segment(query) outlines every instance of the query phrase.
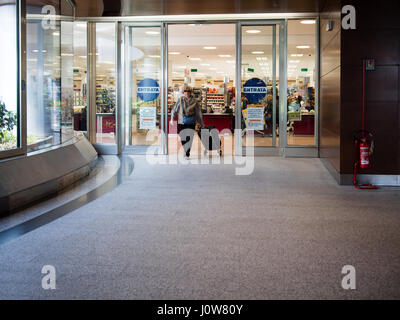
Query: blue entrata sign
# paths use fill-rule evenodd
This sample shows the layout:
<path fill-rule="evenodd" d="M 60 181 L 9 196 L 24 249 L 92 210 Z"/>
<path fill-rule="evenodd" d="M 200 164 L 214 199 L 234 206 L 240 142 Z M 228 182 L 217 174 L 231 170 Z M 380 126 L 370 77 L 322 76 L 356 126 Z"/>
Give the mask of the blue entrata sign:
<path fill-rule="evenodd" d="M 250 104 L 255 103 L 259 103 L 267 94 L 267 87 L 266 83 L 262 80 L 258 78 L 251 78 L 244 84 L 243 91 Z"/>
<path fill-rule="evenodd" d="M 146 78 L 142 80 L 138 83 L 137 90 L 137 94 L 140 99 L 144 101 L 152 101 L 158 98 L 158 97 L 160 93 L 160 88 L 158 82 L 155 80 L 150 78 Z"/>

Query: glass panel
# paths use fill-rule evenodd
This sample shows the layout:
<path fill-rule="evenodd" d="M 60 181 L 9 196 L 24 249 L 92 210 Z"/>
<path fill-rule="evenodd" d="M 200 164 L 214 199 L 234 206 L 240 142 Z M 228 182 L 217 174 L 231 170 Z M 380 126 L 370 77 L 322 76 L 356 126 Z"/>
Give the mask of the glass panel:
<path fill-rule="evenodd" d="M 96 142 L 106 144 L 116 144 L 116 123 L 115 119 L 116 103 L 116 63 L 116 32 L 115 23 L 97 23 L 96 26 L 96 108 Z"/>
<path fill-rule="evenodd" d="M 74 93 L 74 130 L 87 132 L 87 24 L 84 22 L 76 22 L 74 25 L 74 65 L 73 69 Z"/>
<path fill-rule="evenodd" d="M 32 151 L 50 146 L 61 142 L 60 129 L 60 88 L 61 82 L 60 75 L 61 67 L 60 44 L 60 25 L 59 21 L 55 22 L 54 29 L 44 29 L 40 20 L 33 20 L 28 19 L 26 29 L 27 39 L 27 129 L 28 151 Z"/>
<path fill-rule="evenodd" d="M 61 21 L 61 136 L 62 134 L 61 141 L 64 143 L 73 138 L 74 134 L 73 129 L 73 104 L 74 100 L 73 81 L 74 72 L 73 71 L 74 56 L 73 45 L 73 22 L 67 21 Z"/>
<path fill-rule="evenodd" d="M 287 145 L 315 146 L 315 48 L 315 41 L 316 37 L 315 28 L 315 20 L 288 20 L 288 108 L 287 131 Z"/>
<path fill-rule="evenodd" d="M 243 136 L 242 145 L 246 146 L 245 133 L 250 130 L 254 131 L 254 146 L 270 147 L 279 145 L 278 139 L 279 125 L 278 77 L 276 77 L 276 103 L 274 106 L 273 95 L 274 91 L 273 72 L 274 62 L 276 69 L 276 75 L 279 69 L 277 58 L 279 55 L 279 34 L 278 27 L 274 38 L 274 27 L 270 26 L 242 26 L 242 68 L 241 73 L 242 77 L 241 90 L 242 104 L 241 102 Z M 275 50 L 273 45 L 275 38 Z M 275 62 L 274 59 L 274 49 L 275 51 Z"/>
<path fill-rule="evenodd" d="M 18 119 L 17 114 L 18 110 L 17 89 L 17 56 L 17 30 L 16 5 L 14 1 L 9 1 L 4 4 L 0 4 L 0 41 L 1 45 L 0 56 L 0 69 L 2 73 L 2 77 L 0 77 L 0 151 L 5 150 L 14 149 L 18 147 Z"/>
<path fill-rule="evenodd" d="M 233 139 L 235 112 L 235 61 L 235 24 L 227 23 L 223 24 L 185 24 L 169 25 L 168 32 L 168 108 L 169 115 L 168 120 L 168 131 L 169 153 L 174 153 L 182 151 L 180 139 L 177 135 L 179 129 L 184 127 L 179 125 L 179 115 L 174 117 L 174 121 L 170 124 L 171 111 L 180 97 L 184 95 L 183 90 L 186 84 L 193 88 L 193 94 L 198 100 L 202 110 L 202 117 L 204 126 L 214 126 L 219 132 L 225 155 L 231 154 L 233 150 Z M 202 151 L 203 147 L 197 135 L 195 134 L 191 154 L 195 155 Z"/>
<path fill-rule="evenodd" d="M 41 18 L 42 10 L 46 3 L 39 5 L 35 2 L 27 1 L 27 13 L 30 17 L 27 21 L 26 31 L 27 61 L 27 136 L 28 152 L 44 148 L 67 141 L 73 137 L 72 125 L 73 105 L 73 68 L 73 46 L 72 21 L 64 21 Z M 48 14 L 72 15 L 72 9 L 66 1 L 48 1 Z"/>
<path fill-rule="evenodd" d="M 130 29 L 130 47 L 129 56 L 131 84 L 131 96 L 128 117 L 129 122 L 127 126 L 130 130 L 129 140 L 129 144 L 138 146 L 151 145 L 160 145 L 160 137 L 157 130 L 161 128 L 162 111 L 161 104 L 161 95 L 162 89 L 160 85 L 161 77 L 161 27 L 134 27 Z"/>

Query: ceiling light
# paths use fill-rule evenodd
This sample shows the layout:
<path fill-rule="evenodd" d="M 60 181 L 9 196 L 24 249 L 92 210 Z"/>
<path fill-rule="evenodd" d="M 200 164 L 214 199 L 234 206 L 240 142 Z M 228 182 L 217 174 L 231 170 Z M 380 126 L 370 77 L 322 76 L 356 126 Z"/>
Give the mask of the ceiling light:
<path fill-rule="evenodd" d="M 226 63 L 235 63 L 235 60 L 226 60 Z"/>
<path fill-rule="evenodd" d="M 201 66 L 210 66 L 210 64 L 204 63 L 202 63 Z"/>
<path fill-rule="evenodd" d="M 246 30 L 247 33 L 254 34 L 262 32 L 259 30 L 253 29 L 251 30 Z"/>
<path fill-rule="evenodd" d="M 37 53 L 38 51 L 39 50 L 36 49 L 32 50 L 32 52 Z"/>
<path fill-rule="evenodd" d="M 158 35 L 161 33 L 158 31 L 147 31 L 144 33 L 151 35 Z"/>
<path fill-rule="evenodd" d="M 150 58 L 160 58 L 160 56 L 158 55 L 149 55 Z"/>
<path fill-rule="evenodd" d="M 58 36 L 61 34 L 57 31 L 55 32 L 53 32 L 53 36 Z"/>
<path fill-rule="evenodd" d="M 301 61 L 299 60 L 289 60 L 290 63 L 298 63 Z"/>
<path fill-rule="evenodd" d="M 264 61 L 267 60 L 267 57 L 256 57 L 256 60 L 260 61 Z"/>
<path fill-rule="evenodd" d="M 304 55 L 302 54 L 291 54 L 292 57 L 301 57 Z"/>
<path fill-rule="evenodd" d="M 178 55 L 182 53 L 178 52 L 175 52 L 173 51 L 168 53 L 171 55 Z"/>
<path fill-rule="evenodd" d="M 188 58 L 193 61 L 198 61 L 202 59 L 198 58 L 192 57 L 193 58 Z"/>
<path fill-rule="evenodd" d="M 79 58 L 86 59 L 86 56 L 79 56 Z"/>
<path fill-rule="evenodd" d="M 206 46 L 204 47 L 203 48 L 203 49 L 210 50 L 214 50 L 217 48 L 213 46 Z"/>
<path fill-rule="evenodd" d="M 301 49 L 306 49 L 310 48 L 310 46 L 304 45 L 299 45 L 301 46 L 296 46 L 296 48 Z"/>
<path fill-rule="evenodd" d="M 301 20 L 300 23 L 303 24 L 315 24 L 316 23 L 315 20 Z"/>
<path fill-rule="evenodd" d="M 231 55 L 227 54 L 220 54 L 219 57 L 231 57 Z"/>
<path fill-rule="evenodd" d="M 253 51 L 252 54 L 264 54 L 264 51 Z"/>

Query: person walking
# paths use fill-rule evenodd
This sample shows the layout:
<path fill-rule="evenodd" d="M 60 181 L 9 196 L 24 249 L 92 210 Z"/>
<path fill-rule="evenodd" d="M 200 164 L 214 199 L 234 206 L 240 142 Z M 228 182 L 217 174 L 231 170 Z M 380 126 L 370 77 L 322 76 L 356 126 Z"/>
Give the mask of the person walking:
<path fill-rule="evenodd" d="M 174 107 L 171 112 L 171 119 L 170 123 L 173 124 L 173 120 L 177 114 L 178 116 L 178 133 L 180 137 L 181 143 L 185 153 L 185 158 L 189 160 L 191 147 L 192 145 L 195 132 L 195 128 L 196 120 L 203 128 L 203 122 L 201 109 L 200 105 L 198 101 L 193 95 L 193 89 L 189 86 L 185 86 L 183 91 L 184 95 L 179 97 Z"/>

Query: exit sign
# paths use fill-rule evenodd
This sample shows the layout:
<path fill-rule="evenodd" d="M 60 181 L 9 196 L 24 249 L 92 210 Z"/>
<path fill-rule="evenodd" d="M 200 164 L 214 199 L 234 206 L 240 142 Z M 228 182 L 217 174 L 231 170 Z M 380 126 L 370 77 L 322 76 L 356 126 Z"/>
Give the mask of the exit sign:
<path fill-rule="evenodd" d="M 191 69 L 191 72 L 197 72 L 199 70 L 197 69 Z"/>
<path fill-rule="evenodd" d="M 308 68 L 301 68 L 301 72 L 307 72 L 308 70 Z"/>
<path fill-rule="evenodd" d="M 254 69 L 252 68 L 248 68 L 249 73 L 250 72 L 254 72 Z"/>

